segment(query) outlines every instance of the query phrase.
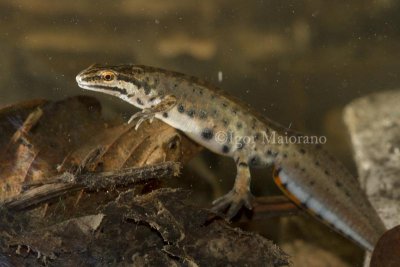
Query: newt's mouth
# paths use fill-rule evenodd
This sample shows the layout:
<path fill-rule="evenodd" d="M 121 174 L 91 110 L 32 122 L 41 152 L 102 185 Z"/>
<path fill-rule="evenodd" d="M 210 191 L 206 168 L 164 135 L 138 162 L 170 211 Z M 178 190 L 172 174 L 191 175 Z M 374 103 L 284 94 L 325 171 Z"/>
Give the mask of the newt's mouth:
<path fill-rule="evenodd" d="M 77 74 L 76 79 L 78 86 L 84 89 L 94 90 L 97 87 L 93 85 L 91 85 L 91 84 L 84 81 L 83 82 L 83 78 L 79 75 L 78 76 Z"/>
<path fill-rule="evenodd" d="M 82 88 L 83 89 L 91 90 L 96 91 L 98 89 L 97 86 L 95 86 L 82 82 L 84 83 L 79 83 L 78 81 L 78 86 Z"/>
<path fill-rule="evenodd" d="M 78 86 L 84 89 L 95 91 L 101 91 L 106 92 L 110 94 L 117 95 L 128 95 L 127 90 L 123 88 L 120 88 L 116 86 L 111 86 L 96 84 L 91 84 L 86 82 L 80 81 L 78 81 L 78 75 L 77 78 Z"/>

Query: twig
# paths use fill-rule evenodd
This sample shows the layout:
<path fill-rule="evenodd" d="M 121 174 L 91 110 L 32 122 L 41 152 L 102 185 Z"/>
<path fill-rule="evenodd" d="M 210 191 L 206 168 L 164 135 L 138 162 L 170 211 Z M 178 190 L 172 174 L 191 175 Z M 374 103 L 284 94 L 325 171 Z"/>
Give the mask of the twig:
<path fill-rule="evenodd" d="M 268 196 L 266 197 L 257 197 L 253 206 L 251 220 L 263 220 L 269 218 L 286 216 L 297 215 L 302 212 L 298 207 L 285 196 Z M 246 216 L 242 216 L 240 221 L 244 221 L 248 220 Z"/>
<path fill-rule="evenodd" d="M 95 190 L 127 185 L 141 183 L 154 179 L 160 179 L 178 175 L 180 170 L 180 163 L 176 162 L 167 162 L 158 164 L 140 167 L 127 168 L 111 172 L 95 173 L 73 174 L 66 172 L 58 176 L 52 178 L 44 182 L 39 186 L 28 190 L 10 199 L 4 200 L 6 201 L 2 204 L 9 209 L 18 210 L 26 209 L 39 204 L 66 194 L 83 189 Z"/>
<path fill-rule="evenodd" d="M 108 188 L 118 186 L 123 186 L 135 183 L 138 183 L 157 178 L 162 178 L 179 175 L 180 163 L 174 162 L 166 162 L 161 164 L 139 167 L 127 168 L 116 171 L 97 173 L 87 173 L 79 175 L 61 176 L 59 181 L 68 183 L 81 185 L 88 189 L 95 190 Z"/>

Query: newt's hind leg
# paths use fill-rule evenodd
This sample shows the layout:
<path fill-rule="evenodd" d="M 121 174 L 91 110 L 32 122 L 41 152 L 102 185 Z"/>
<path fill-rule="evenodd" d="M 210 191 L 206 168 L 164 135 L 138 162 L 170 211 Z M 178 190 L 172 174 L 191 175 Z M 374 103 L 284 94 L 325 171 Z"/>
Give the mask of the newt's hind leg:
<path fill-rule="evenodd" d="M 225 217 L 229 220 L 233 218 L 242 207 L 243 206 L 249 209 L 252 209 L 252 204 L 254 197 L 250 191 L 250 184 L 251 178 L 250 171 L 249 167 L 247 163 L 239 160 L 237 163 L 237 173 L 233 189 L 225 195 L 213 201 L 213 206 L 212 211 L 219 213 L 224 213 L 226 210 Z"/>

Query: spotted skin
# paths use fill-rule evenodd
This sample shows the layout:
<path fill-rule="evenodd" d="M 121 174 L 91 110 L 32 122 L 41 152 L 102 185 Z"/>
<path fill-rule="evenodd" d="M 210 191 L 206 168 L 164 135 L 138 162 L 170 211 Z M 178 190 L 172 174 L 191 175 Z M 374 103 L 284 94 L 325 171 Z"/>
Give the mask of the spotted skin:
<path fill-rule="evenodd" d="M 237 172 L 234 187 L 229 193 L 213 202 L 214 206 L 213 211 L 224 212 L 228 218 L 232 218 L 243 205 L 251 210 L 252 195 L 250 191 L 250 167 L 262 167 L 274 164 L 275 170 L 274 181 L 290 199 L 314 216 L 329 225 L 338 232 L 354 241 L 366 250 L 372 250 L 378 239 L 386 229 L 354 177 L 337 161 L 323 150 L 320 145 L 271 142 L 268 138 L 273 134 L 279 137 L 297 137 L 302 136 L 284 128 L 260 115 L 245 104 L 200 79 L 176 72 L 140 65 L 119 65 L 115 66 L 93 65 L 79 73 L 76 78 L 80 87 L 118 97 L 143 110 L 132 117 L 137 120 L 136 128 L 145 120 L 159 119 L 181 131 L 198 143 L 216 153 L 233 158 L 236 162 Z"/>

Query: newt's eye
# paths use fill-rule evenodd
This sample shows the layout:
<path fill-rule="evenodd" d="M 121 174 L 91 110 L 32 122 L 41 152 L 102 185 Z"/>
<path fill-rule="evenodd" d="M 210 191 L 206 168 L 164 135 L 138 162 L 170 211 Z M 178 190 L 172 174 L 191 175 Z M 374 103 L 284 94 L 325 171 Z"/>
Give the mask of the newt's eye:
<path fill-rule="evenodd" d="M 113 74 L 115 73 L 107 71 L 103 73 L 102 74 L 102 79 L 106 81 L 110 81 L 114 80 L 115 75 Z"/>

